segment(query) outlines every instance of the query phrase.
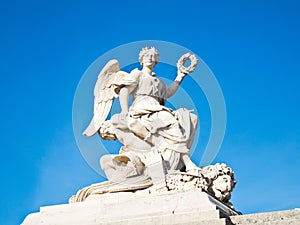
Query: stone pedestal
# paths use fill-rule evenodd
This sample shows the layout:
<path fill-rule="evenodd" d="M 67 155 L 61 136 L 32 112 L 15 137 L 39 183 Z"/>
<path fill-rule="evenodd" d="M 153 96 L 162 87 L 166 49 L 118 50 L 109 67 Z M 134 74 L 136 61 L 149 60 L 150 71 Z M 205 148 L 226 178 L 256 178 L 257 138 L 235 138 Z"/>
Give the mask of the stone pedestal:
<path fill-rule="evenodd" d="M 234 216 L 230 217 L 230 221 L 235 225 L 300 225 L 300 209 L 296 209 L 292 210 L 287 210 L 274 212 L 270 212 L 251 214 L 236 216 Z"/>
<path fill-rule="evenodd" d="M 183 192 L 169 192 L 150 194 L 146 191 L 139 191 L 135 193 L 129 192 L 112 193 L 100 195 L 92 195 L 83 202 L 68 204 L 41 207 L 39 213 L 30 214 L 21 225 L 64 225 L 68 224 L 77 225 L 117 225 L 126 224 L 130 225 L 175 224 L 182 225 L 186 224 L 209 225 L 223 225 L 230 224 L 228 217 L 239 214 L 232 209 L 206 193 L 198 190 L 191 190 Z"/>
<path fill-rule="evenodd" d="M 137 193 L 127 192 L 114 193 L 99 195 L 91 195 L 83 202 L 68 204 L 41 207 L 40 212 L 29 214 L 21 225 L 120 225 L 160 225 L 164 224 L 169 225 L 256 225 L 300 225 L 300 209 L 244 215 L 239 215 L 239 213 L 225 205 L 208 194 L 197 190 L 192 190 L 183 192 L 171 192 L 151 194 L 145 191 L 138 191 Z"/>

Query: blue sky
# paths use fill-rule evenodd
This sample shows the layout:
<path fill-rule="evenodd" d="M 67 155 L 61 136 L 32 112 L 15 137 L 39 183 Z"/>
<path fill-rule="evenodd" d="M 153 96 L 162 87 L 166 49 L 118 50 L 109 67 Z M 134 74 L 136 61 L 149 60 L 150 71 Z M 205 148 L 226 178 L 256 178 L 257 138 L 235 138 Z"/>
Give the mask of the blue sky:
<path fill-rule="evenodd" d="M 227 119 L 226 135 L 220 151 L 213 163 L 224 162 L 234 169 L 238 183 L 233 193 L 232 201 L 237 209 L 245 213 L 290 209 L 300 206 L 299 192 L 300 188 L 299 164 L 300 148 L 300 102 L 299 79 L 300 47 L 300 6 L 298 1 L 174 1 L 153 1 L 149 2 L 133 1 L 50 1 L 16 1 L 1 1 L 0 17 L 1 115 L 1 149 L 2 155 L 0 161 L 1 197 L 0 224 L 19 224 L 28 213 L 38 211 L 40 206 L 55 204 L 66 203 L 69 197 L 82 187 L 103 180 L 83 159 L 77 147 L 72 128 L 72 106 L 76 87 L 88 66 L 101 55 L 113 48 L 125 43 L 142 40 L 162 40 L 176 43 L 190 49 L 202 58 L 214 73 L 222 89 L 226 103 Z"/>

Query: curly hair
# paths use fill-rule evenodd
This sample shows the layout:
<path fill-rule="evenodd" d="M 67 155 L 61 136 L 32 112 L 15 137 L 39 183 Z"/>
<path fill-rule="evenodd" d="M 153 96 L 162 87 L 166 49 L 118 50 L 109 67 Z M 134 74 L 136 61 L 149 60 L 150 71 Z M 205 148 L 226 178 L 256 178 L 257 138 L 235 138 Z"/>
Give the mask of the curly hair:
<path fill-rule="evenodd" d="M 145 54 L 149 52 L 155 53 L 154 54 L 155 59 L 155 63 L 156 65 L 159 61 L 159 55 L 158 50 L 154 47 L 145 47 L 144 49 L 143 47 L 139 54 L 139 61 L 142 66 L 142 61 Z"/>

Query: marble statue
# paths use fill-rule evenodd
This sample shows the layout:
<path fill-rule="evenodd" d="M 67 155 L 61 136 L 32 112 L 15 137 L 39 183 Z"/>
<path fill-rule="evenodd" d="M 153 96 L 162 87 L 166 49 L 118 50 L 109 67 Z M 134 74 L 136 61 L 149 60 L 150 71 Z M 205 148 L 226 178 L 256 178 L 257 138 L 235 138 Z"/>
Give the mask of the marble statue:
<path fill-rule="evenodd" d="M 133 69 L 130 73 L 120 70 L 119 62 L 113 58 L 106 64 L 100 73 L 94 89 L 94 116 L 83 134 L 88 137 L 92 136 L 98 133 L 103 140 L 118 140 L 124 145 L 119 149 L 119 154 L 101 156 L 100 164 L 109 181 L 89 186 L 79 191 L 76 195 L 71 197 L 70 202 L 84 201 L 90 195 L 110 192 L 133 191 L 147 189 L 151 192 L 157 192 L 198 188 L 211 194 L 221 201 L 228 202 L 232 190 L 235 184 L 232 170 L 224 164 L 219 164 L 202 168 L 197 167 L 190 159 L 190 149 L 193 142 L 198 120 L 193 111 L 183 108 L 174 110 L 165 106 L 166 100 L 175 94 L 184 78 L 195 70 L 198 60 L 195 55 L 188 53 L 184 54 L 178 61 L 176 78 L 172 84 L 168 86 L 158 78 L 153 70 L 159 61 L 159 55 L 157 49 L 153 47 L 144 47 L 139 54 L 139 59 L 142 69 Z M 121 112 L 107 120 L 114 98 L 119 98 Z M 191 61 L 188 67 L 184 65 L 187 60 Z M 129 98 L 131 94 L 132 102 L 129 106 Z"/>

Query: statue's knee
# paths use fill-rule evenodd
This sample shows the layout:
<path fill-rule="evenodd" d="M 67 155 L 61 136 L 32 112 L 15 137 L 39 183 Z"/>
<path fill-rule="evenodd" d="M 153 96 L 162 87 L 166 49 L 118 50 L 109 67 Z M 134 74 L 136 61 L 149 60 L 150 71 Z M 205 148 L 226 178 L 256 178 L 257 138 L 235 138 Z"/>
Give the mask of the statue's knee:
<path fill-rule="evenodd" d="M 100 165 L 103 170 L 105 170 L 108 166 L 112 164 L 112 161 L 113 159 L 111 155 L 105 155 L 101 157 L 100 160 Z"/>
<path fill-rule="evenodd" d="M 141 128 L 141 125 L 138 121 L 138 120 L 129 119 L 128 122 L 128 128 L 132 131 L 138 131 L 139 129 L 140 126 Z"/>
<path fill-rule="evenodd" d="M 111 118 L 112 124 L 118 124 L 119 122 L 119 114 L 114 114 Z"/>

